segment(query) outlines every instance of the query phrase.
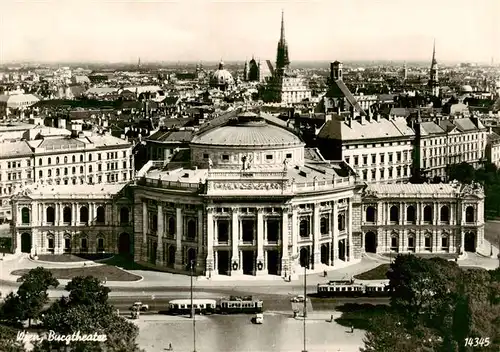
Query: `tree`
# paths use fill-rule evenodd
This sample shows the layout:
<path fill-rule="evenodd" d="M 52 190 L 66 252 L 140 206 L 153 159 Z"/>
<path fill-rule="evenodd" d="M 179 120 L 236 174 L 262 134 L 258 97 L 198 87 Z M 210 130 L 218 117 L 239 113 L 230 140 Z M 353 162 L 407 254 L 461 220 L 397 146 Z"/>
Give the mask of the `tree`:
<path fill-rule="evenodd" d="M 17 331 L 11 327 L 0 325 L 0 351 L 5 352 L 24 352 L 26 351 L 23 344 L 15 340 L 17 336 Z"/>
<path fill-rule="evenodd" d="M 50 287 L 57 287 L 59 284 L 58 280 L 54 278 L 51 272 L 41 267 L 38 267 L 31 270 L 17 280 L 22 283 L 15 294 L 9 294 L 6 298 L 4 304 L 1 309 L 2 319 L 6 320 L 13 324 L 19 324 L 27 319 L 31 327 L 31 320 L 38 318 L 44 306 L 49 301 L 47 292 Z"/>
<path fill-rule="evenodd" d="M 50 307 L 43 318 L 44 329 L 56 331 L 61 334 L 71 334 L 79 332 L 83 334 L 94 334 L 105 335 L 107 339 L 105 342 L 71 342 L 71 351 L 86 352 L 112 351 L 129 352 L 136 352 L 140 351 L 135 341 L 138 335 L 138 328 L 132 323 L 117 315 L 113 307 L 108 302 L 109 289 L 100 284 L 98 278 L 90 277 L 76 277 L 64 287 L 69 292 L 69 296 L 61 298 Z M 63 343 L 44 341 L 41 347 L 40 351 L 63 346 Z"/>

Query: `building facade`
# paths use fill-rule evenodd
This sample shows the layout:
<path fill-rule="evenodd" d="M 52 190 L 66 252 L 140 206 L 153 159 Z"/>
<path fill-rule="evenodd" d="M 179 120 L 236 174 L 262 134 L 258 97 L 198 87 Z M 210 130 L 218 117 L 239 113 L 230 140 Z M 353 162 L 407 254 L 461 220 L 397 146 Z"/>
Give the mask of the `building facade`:
<path fill-rule="evenodd" d="M 128 142 L 109 135 L 97 135 L 93 134 L 76 136 L 45 135 L 46 130 L 32 129 L 25 132 L 24 140 L 0 143 L 0 194 L 1 206 L 0 210 L 3 214 L 3 220 L 11 220 L 10 196 L 31 184 L 54 185 L 107 184 L 130 181 L 134 175 L 134 167 L 132 151 L 132 145 Z"/>
<path fill-rule="evenodd" d="M 376 184 L 367 186 L 362 195 L 363 204 L 361 226 L 363 232 L 364 242 L 363 250 L 367 252 L 380 253 L 462 253 L 466 251 L 475 252 L 477 247 L 482 245 L 484 241 L 484 192 L 481 186 L 477 184 L 469 185 L 461 185 L 457 183 L 448 184 Z"/>
<path fill-rule="evenodd" d="M 151 170 L 139 181 L 134 194 L 135 214 L 135 260 L 174 270 L 188 271 L 192 259 L 198 263 L 197 272 L 208 276 L 221 275 L 280 275 L 285 276 L 294 275 L 300 265 L 317 270 L 343 262 L 353 261 L 360 258 L 359 245 L 355 244 L 361 240 L 359 229 L 354 219 L 360 205 L 355 196 L 358 184 L 352 169 L 343 163 L 312 163 L 304 158 L 304 143 L 290 131 L 251 113 L 245 113 L 237 118 L 210 129 L 204 129 L 191 141 L 189 161 L 182 167 L 178 164 L 173 168 Z"/>
<path fill-rule="evenodd" d="M 110 185 L 45 186 L 35 185 L 27 188 L 20 193 L 13 196 L 12 202 L 13 214 L 12 222 L 13 252 L 18 253 L 28 253 L 32 255 L 74 253 L 97 253 L 102 252 L 131 254 L 133 246 L 133 218 L 131 197 L 127 195 L 128 190 L 125 183 Z"/>

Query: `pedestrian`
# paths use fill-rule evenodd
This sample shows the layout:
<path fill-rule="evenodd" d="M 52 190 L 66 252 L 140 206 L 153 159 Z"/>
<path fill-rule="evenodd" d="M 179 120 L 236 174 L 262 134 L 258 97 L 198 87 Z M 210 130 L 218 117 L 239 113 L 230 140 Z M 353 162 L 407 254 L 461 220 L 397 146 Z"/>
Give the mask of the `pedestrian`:
<path fill-rule="evenodd" d="M 169 351 L 172 351 L 173 350 L 172 345 L 173 344 L 169 343 Z"/>
<path fill-rule="evenodd" d="M 291 275 L 288 276 L 288 281 L 291 282 Z"/>
<path fill-rule="evenodd" d="M 330 322 L 333 322 L 334 319 L 332 314 L 331 316 L 330 318 Z"/>
<path fill-rule="evenodd" d="M 325 269 L 323 275 L 324 273 L 324 277 L 328 276 L 327 275 L 327 271 Z"/>
<path fill-rule="evenodd" d="M 354 326 L 351 326 L 351 333 L 355 332 L 354 331 Z"/>

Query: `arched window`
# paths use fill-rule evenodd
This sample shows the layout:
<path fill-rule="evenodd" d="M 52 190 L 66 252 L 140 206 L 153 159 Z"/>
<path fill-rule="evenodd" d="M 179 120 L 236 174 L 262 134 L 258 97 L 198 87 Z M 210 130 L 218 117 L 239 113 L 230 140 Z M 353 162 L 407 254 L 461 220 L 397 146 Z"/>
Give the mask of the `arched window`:
<path fill-rule="evenodd" d="M 121 224 L 125 224 L 129 223 L 129 209 L 126 207 L 122 207 L 120 210 L 120 222 Z"/>
<path fill-rule="evenodd" d="M 299 233 L 301 237 L 309 237 L 309 222 L 307 219 L 303 219 L 300 221 L 299 228 Z"/>
<path fill-rule="evenodd" d="M 368 206 L 366 210 L 366 222 L 371 222 L 371 223 L 375 222 L 375 208 L 372 206 Z"/>
<path fill-rule="evenodd" d="M 84 160 L 84 156 L 82 155 L 84 154 L 80 155 L 80 162 L 83 162 Z"/>
<path fill-rule="evenodd" d="M 64 207 L 63 212 L 63 222 L 66 223 L 71 223 L 72 218 L 72 214 L 71 209 L 70 207 Z"/>
<path fill-rule="evenodd" d="M 53 207 L 52 206 L 48 206 L 46 210 L 46 222 L 52 224 L 55 222 L 55 211 Z"/>
<path fill-rule="evenodd" d="M 39 166 L 42 166 L 42 160 L 40 157 L 39 162 Z"/>
<path fill-rule="evenodd" d="M 104 243 L 104 239 L 100 237 L 97 240 L 97 251 L 100 252 L 104 252 L 105 250 Z"/>
<path fill-rule="evenodd" d="M 76 167 L 73 166 L 72 169 L 72 174 L 75 174 L 76 172 Z"/>
<path fill-rule="evenodd" d="M 346 221 L 345 214 L 341 213 L 342 214 L 338 214 L 338 230 L 340 231 L 344 231 L 346 228 Z"/>
<path fill-rule="evenodd" d="M 328 217 L 323 216 L 320 220 L 320 230 L 321 234 L 328 234 L 329 230 Z"/>
<path fill-rule="evenodd" d="M 395 205 L 390 208 L 390 222 L 398 222 L 399 220 L 399 208 Z"/>
<path fill-rule="evenodd" d="M 86 206 L 82 206 L 80 209 L 79 213 L 79 222 L 82 223 L 88 223 L 89 221 L 89 211 L 87 207 Z"/>
<path fill-rule="evenodd" d="M 80 174 L 84 173 L 84 167 L 82 166 L 80 166 Z"/>
<path fill-rule="evenodd" d="M 105 210 L 103 206 L 99 206 L 97 209 L 96 220 L 97 223 L 104 223 L 105 221 Z"/>
<path fill-rule="evenodd" d="M 465 219 L 466 223 L 473 223 L 475 220 L 474 212 L 474 208 L 472 206 L 468 206 L 466 209 Z"/>
<path fill-rule="evenodd" d="M 68 160 L 67 156 L 64 156 L 64 162 L 65 164 L 69 161 Z"/>
<path fill-rule="evenodd" d="M 48 165 L 51 165 L 52 163 L 51 157 L 49 157 L 48 160 Z"/>
<path fill-rule="evenodd" d="M 424 207 L 423 214 L 423 221 L 426 223 L 432 223 L 433 218 L 432 213 L 432 207 L 429 205 L 428 205 Z"/>
<path fill-rule="evenodd" d="M 64 175 L 68 175 L 68 169 L 66 166 L 64 169 Z"/>
<path fill-rule="evenodd" d="M 174 218 L 172 217 L 170 217 L 168 221 L 168 234 L 171 236 L 175 235 L 176 231 L 176 222 Z"/>
<path fill-rule="evenodd" d="M 416 221 L 416 211 L 414 206 L 408 206 L 406 210 L 406 221 L 410 223 L 415 223 Z"/>
<path fill-rule="evenodd" d="M 445 205 L 446 206 L 442 206 L 440 210 L 440 221 L 443 222 L 448 222 L 450 221 L 449 214 L 449 207 Z"/>
<path fill-rule="evenodd" d="M 22 224 L 29 224 L 30 222 L 30 211 L 28 207 L 23 207 L 21 211 L 21 220 Z"/>
<path fill-rule="evenodd" d="M 196 237 L 196 224 L 195 220 L 191 219 L 187 222 L 187 238 L 191 240 L 195 239 Z"/>
<path fill-rule="evenodd" d="M 72 162 L 75 163 L 76 161 L 76 157 L 74 154 L 72 157 Z"/>
<path fill-rule="evenodd" d="M 56 156 L 56 164 L 59 164 L 59 160 L 60 161 L 58 156 L 57 158 Z"/>
<path fill-rule="evenodd" d="M 88 250 L 88 241 L 86 237 L 82 237 L 84 238 L 81 238 L 81 246 L 80 250 L 83 252 L 87 252 Z"/>

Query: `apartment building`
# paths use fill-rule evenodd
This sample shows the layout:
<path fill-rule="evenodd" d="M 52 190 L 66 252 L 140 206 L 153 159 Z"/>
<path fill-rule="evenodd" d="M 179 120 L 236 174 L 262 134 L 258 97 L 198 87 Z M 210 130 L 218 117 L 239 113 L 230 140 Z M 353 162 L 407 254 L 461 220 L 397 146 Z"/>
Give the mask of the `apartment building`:
<path fill-rule="evenodd" d="M 411 175 L 413 144 L 415 133 L 408 125 L 405 119 L 397 117 L 383 118 L 379 115 L 369 116 L 361 116 L 357 119 L 348 117 L 343 118 L 335 114 L 331 120 L 326 122 L 318 134 L 318 143 L 320 151 L 325 158 L 331 160 L 345 160 L 365 182 L 400 182 L 407 181 Z"/>
<path fill-rule="evenodd" d="M 418 138 L 416 145 L 420 152 L 416 153 L 419 165 L 419 167 L 425 171 L 428 177 L 445 177 L 447 165 L 466 162 L 477 168 L 485 161 L 488 138 L 488 129 L 480 122 L 478 118 L 472 117 L 468 118 L 458 118 L 440 119 L 415 124 L 416 133 Z"/>
<path fill-rule="evenodd" d="M 56 136 L 46 135 L 42 132 L 36 134 L 34 129 L 25 134 L 25 140 L 11 142 L 7 141 L 0 143 L 0 198 L 1 202 L 0 217 L 2 221 L 11 220 L 10 201 L 11 196 L 29 184 L 54 185 L 103 184 L 110 184 L 120 182 L 126 182 L 132 179 L 134 175 L 134 164 L 131 143 L 109 135 L 83 134 L 68 136 Z"/>

